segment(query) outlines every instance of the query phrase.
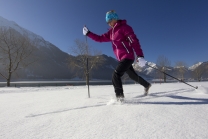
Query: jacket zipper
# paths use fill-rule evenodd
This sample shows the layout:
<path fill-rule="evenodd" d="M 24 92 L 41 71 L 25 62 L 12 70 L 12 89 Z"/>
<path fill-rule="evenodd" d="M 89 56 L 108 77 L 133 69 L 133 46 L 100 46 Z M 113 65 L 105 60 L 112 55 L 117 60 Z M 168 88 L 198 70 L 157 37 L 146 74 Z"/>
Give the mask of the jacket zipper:
<path fill-rule="evenodd" d="M 119 61 L 120 61 L 120 59 L 118 55 L 118 52 L 117 45 L 112 41 L 112 42 L 116 47 L 116 52 L 117 50 L 116 54 Z M 113 28 L 112 33 L 112 40 L 113 40 L 114 36 L 113 33 L 114 35 L 114 28 L 115 28 L 117 24 L 117 22 Z"/>
<path fill-rule="evenodd" d="M 129 52 L 127 48 L 123 42 L 122 43 L 123 45 L 128 53 L 129 53 Z"/>

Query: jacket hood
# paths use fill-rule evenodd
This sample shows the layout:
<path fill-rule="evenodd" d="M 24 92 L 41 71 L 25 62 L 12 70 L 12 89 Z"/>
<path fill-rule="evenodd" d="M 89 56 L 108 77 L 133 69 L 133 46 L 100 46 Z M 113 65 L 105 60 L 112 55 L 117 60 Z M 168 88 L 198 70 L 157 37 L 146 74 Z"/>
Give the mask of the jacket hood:
<path fill-rule="evenodd" d="M 125 24 L 127 24 L 127 21 L 125 20 L 118 20 L 116 24 L 117 24 L 117 26 Z"/>
<path fill-rule="evenodd" d="M 117 23 L 120 24 L 127 24 L 127 21 L 125 20 L 118 20 Z"/>

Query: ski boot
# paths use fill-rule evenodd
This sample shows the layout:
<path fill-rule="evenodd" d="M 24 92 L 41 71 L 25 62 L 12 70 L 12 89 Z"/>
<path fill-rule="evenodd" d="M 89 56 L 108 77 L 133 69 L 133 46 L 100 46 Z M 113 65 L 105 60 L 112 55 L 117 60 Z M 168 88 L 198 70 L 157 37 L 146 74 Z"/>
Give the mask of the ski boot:
<path fill-rule="evenodd" d="M 116 94 L 117 102 L 124 102 L 124 94 L 123 93 L 121 94 Z"/>
<path fill-rule="evenodd" d="M 151 86 L 151 84 L 150 84 L 145 88 L 144 89 L 144 95 L 147 96 L 148 94 L 149 89 Z"/>

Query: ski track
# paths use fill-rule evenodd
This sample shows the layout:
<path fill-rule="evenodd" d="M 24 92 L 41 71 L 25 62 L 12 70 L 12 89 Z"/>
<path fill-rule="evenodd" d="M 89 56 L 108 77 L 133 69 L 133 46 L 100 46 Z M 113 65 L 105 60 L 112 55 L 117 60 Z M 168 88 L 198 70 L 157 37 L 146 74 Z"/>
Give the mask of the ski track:
<path fill-rule="evenodd" d="M 143 87 L 137 84 L 133 85 L 124 85 L 124 89 L 125 99 L 124 103 L 117 102 L 114 96 L 113 87 L 109 85 L 103 86 L 90 86 L 90 90 L 91 98 L 88 98 L 87 91 L 87 86 L 53 87 L 33 87 L 11 88 L 4 87 L 0 89 L 0 130 L 1 128 L 0 139 L 46 139 L 50 138 L 55 139 L 81 139 L 79 138 L 88 139 L 96 138 L 103 139 L 134 139 L 143 138 L 148 139 L 152 138 L 181 139 L 201 139 L 208 138 L 208 133 L 206 130 L 208 126 L 208 106 L 208 92 L 207 94 L 208 87 L 207 82 L 197 83 L 191 83 L 191 84 L 200 86 L 198 91 L 181 83 L 153 84 L 151 88 L 148 96 L 143 96 Z"/>

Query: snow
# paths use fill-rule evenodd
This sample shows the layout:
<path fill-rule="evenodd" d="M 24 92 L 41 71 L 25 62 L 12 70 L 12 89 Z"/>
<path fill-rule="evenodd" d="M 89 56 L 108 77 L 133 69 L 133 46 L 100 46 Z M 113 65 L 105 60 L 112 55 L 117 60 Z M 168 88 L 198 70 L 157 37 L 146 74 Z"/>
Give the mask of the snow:
<path fill-rule="evenodd" d="M 195 64 L 187 69 L 191 70 L 194 70 L 202 64 L 204 62 L 197 62 L 199 63 Z"/>
<path fill-rule="evenodd" d="M 151 62 L 147 62 L 148 65 L 151 66 L 151 67 L 148 67 L 145 69 L 147 75 L 154 71 L 154 70 L 155 69 L 151 68 L 152 67 L 158 68 L 157 67 L 157 65 L 156 64 Z"/>
<path fill-rule="evenodd" d="M 10 88 L 6 87 L 0 88 L 0 139 L 44 139 L 48 138 L 55 139 L 107 139 L 121 139 L 152 138 L 183 139 L 203 139 L 208 138 L 208 134 L 207 130 L 208 124 L 208 106 L 208 82 L 190 82 L 191 85 L 200 87 L 197 90 L 181 83 L 152 84 L 149 95 L 145 97 L 143 95 L 143 87 L 137 84 L 128 85 L 124 85 L 125 95 L 126 98 L 124 103 L 120 103 L 115 100 L 114 93 L 112 85 L 96 86 L 90 86 L 90 92 L 91 98 L 88 99 L 87 86 L 75 86 L 53 87 L 32 87 Z"/>

